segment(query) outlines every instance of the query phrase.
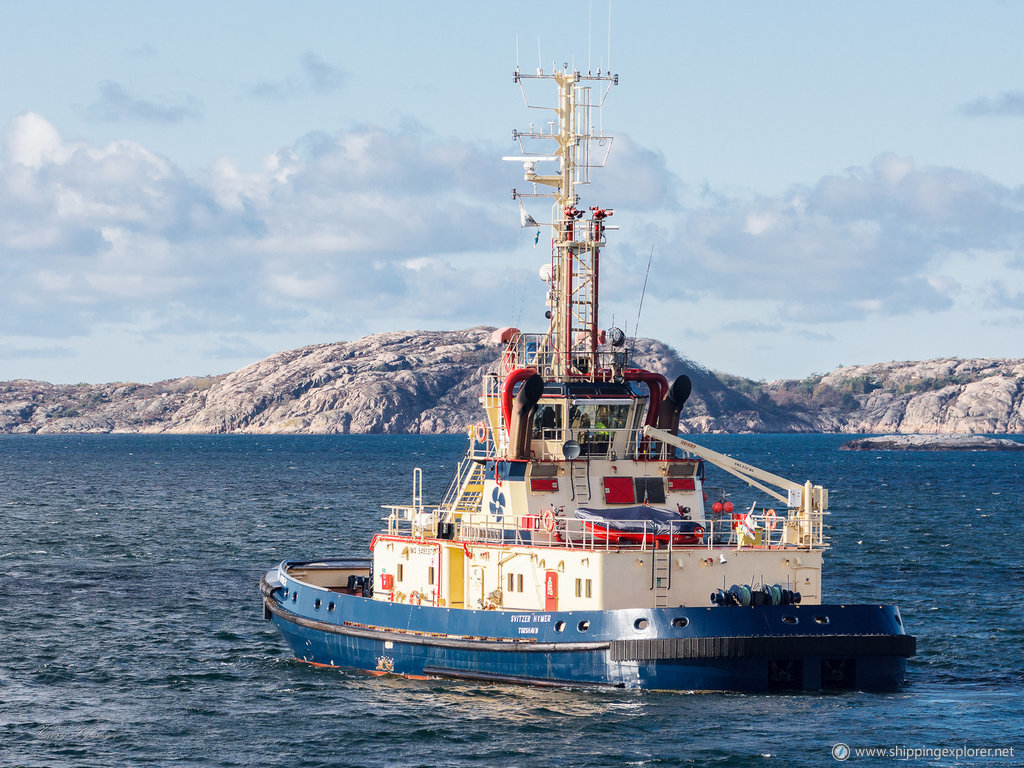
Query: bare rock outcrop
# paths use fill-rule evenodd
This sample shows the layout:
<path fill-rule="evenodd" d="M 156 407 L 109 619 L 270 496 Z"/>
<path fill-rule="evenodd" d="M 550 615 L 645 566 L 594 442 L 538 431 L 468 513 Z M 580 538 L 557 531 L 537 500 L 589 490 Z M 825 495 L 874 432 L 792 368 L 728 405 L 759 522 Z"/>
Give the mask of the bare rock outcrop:
<path fill-rule="evenodd" d="M 60 385 L 24 380 L 0 382 L 0 433 L 100 432 L 207 433 L 456 433 L 480 418 L 479 396 L 483 377 L 498 367 L 501 348 L 490 343 L 491 327 L 455 331 L 381 333 L 350 342 L 315 345 L 279 353 L 227 375 L 191 377 L 148 384 L 127 383 Z M 682 356 L 659 340 L 635 339 L 634 363 L 672 378 L 685 373 L 693 380 L 693 393 L 682 414 L 681 429 L 686 432 L 804 432 L 986 434 L 1024 432 L 1024 360 L 952 359 L 839 367 L 827 375 L 766 383 L 713 372 Z"/>
<path fill-rule="evenodd" d="M 949 358 L 919 362 L 895 362 L 841 367 L 818 379 L 803 380 L 806 397 L 790 401 L 789 405 L 807 414 L 821 431 L 864 433 L 910 434 L 919 433 L 952 434 L 960 433 L 977 434 L 1018 433 L 1024 431 L 1024 359 L 961 359 Z M 777 401 L 779 393 L 793 390 L 795 382 L 776 382 L 764 388 L 768 397 Z"/>
<path fill-rule="evenodd" d="M 974 434 L 937 435 L 933 434 L 905 434 L 863 438 L 849 441 L 841 446 L 841 450 L 869 451 L 888 450 L 923 451 L 1024 451 L 1024 443 L 1006 438 L 995 438 Z"/>
<path fill-rule="evenodd" d="M 323 344 L 280 353 L 223 377 L 209 390 L 148 431 L 176 432 L 309 433 L 434 433 L 462 430 L 464 419 L 457 419 L 469 400 L 467 380 L 476 380 L 473 401 L 484 371 L 496 361 L 495 351 L 489 344 L 490 328 L 478 328 L 465 331 L 441 332 L 402 332 L 378 334 L 349 343 Z"/>

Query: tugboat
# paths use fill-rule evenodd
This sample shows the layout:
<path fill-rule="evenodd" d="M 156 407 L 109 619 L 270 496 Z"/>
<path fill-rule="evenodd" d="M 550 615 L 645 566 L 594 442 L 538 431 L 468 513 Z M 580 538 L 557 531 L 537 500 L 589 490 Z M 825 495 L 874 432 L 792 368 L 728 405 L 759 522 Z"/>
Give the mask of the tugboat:
<path fill-rule="evenodd" d="M 484 377 L 481 388 L 482 419 L 469 428 L 468 447 L 440 504 L 423 504 L 421 469 L 414 469 L 411 503 L 387 506 L 386 524 L 371 541 L 372 559 L 284 561 L 261 580 L 265 618 L 275 623 L 299 661 L 418 678 L 445 678 L 555 686 L 734 691 L 849 689 L 891 689 L 901 685 L 915 646 L 895 606 L 823 603 L 821 579 L 828 491 L 818 484 L 795 482 L 695 444 L 677 434 L 680 415 L 692 387 L 685 374 L 674 380 L 633 366 L 624 332 L 600 329 L 598 313 L 599 264 L 615 210 L 594 205 L 585 210 L 576 191 L 605 160 L 613 139 L 594 131 L 592 119 L 619 78 L 564 69 L 513 74 L 528 107 L 550 110 L 549 129 L 512 132 L 522 154 L 506 159 L 523 163 L 528 192 L 513 191 L 524 226 L 538 226 L 522 199 L 553 197 L 551 262 L 540 269 L 548 289 L 546 333 L 500 328 L 492 339 L 502 347 L 499 370 Z M 769 497 L 771 506 L 736 510 L 722 492 L 705 484 L 705 469 L 710 463 Z M 527 81 L 546 81 L 558 88 L 554 106 L 533 105 Z"/>

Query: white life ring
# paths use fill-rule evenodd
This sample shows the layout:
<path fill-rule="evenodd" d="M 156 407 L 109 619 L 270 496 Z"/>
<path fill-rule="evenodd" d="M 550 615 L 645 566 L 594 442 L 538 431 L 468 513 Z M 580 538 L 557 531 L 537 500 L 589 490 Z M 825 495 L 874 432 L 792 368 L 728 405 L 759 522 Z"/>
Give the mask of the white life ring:
<path fill-rule="evenodd" d="M 541 516 L 542 526 L 547 533 L 552 533 L 555 528 L 555 517 L 553 509 L 546 509 L 542 511 Z"/>

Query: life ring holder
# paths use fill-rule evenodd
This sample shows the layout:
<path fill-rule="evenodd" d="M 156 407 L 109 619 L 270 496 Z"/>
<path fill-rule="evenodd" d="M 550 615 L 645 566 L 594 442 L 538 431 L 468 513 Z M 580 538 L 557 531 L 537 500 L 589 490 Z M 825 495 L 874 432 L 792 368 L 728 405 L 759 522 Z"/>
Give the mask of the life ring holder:
<path fill-rule="evenodd" d="M 476 441 L 482 443 L 486 443 L 488 431 L 486 423 L 482 420 L 474 424 L 474 436 Z"/>
<path fill-rule="evenodd" d="M 541 514 L 541 523 L 544 531 L 550 534 L 554 532 L 555 528 L 555 517 L 553 509 L 544 509 Z"/>

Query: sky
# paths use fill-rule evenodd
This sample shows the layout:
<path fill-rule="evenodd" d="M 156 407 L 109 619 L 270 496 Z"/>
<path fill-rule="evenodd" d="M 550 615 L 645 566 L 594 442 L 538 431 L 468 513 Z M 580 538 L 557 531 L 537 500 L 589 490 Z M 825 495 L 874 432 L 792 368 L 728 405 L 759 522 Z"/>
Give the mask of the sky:
<path fill-rule="evenodd" d="M 279 351 L 385 331 L 515 325 L 531 332 L 547 329 L 538 267 L 549 259 L 548 237 L 522 229 L 511 189 L 524 187 L 521 166 L 500 159 L 517 152 L 511 133 L 538 119 L 525 105 L 511 73 L 555 66 L 618 73 L 598 120 L 615 139 L 608 162 L 582 190 L 583 204 L 613 207 L 617 226 L 602 254 L 602 324 L 658 339 L 713 370 L 759 379 L 799 378 L 845 365 L 942 357 L 1024 357 L 1024 14 L 1024 3 L 1008 2 L 522 2 L 501 4 L 458 2 L 73 2 L 0 0 L 0 290 L 0 380 L 37 379 L 58 383 L 144 381 L 228 372 Z"/>

